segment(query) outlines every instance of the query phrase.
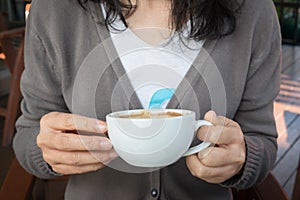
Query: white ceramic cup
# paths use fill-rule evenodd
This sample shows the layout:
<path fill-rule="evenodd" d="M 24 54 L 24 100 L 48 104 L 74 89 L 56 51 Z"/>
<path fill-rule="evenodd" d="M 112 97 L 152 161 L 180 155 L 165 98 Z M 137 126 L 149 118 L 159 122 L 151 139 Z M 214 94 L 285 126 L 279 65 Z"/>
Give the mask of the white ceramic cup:
<path fill-rule="evenodd" d="M 175 162 L 182 157 L 194 154 L 208 147 L 211 143 L 207 142 L 203 142 L 196 146 L 189 148 L 195 136 L 196 131 L 202 126 L 207 125 L 213 125 L 209 122 L 204 120 L 196 120 L 194 111 L 175 109 L 165 109 L 163 110 L 149 110 L 153 114 L 165 112 L 174 112 L 182 114 L 182 116 L 157 118 L 158 117 L 146 118 L 122 118 L 125 116 L 133 115 L 144 112 L 146 110 L 131 110 L 116 112 L 107 115 L 106 117 L 108 129 L 108 135 L 116 152 L 118 153 L 121 158 L 131 165 L 141 167 L 161 167 L 169 165 Z"/>

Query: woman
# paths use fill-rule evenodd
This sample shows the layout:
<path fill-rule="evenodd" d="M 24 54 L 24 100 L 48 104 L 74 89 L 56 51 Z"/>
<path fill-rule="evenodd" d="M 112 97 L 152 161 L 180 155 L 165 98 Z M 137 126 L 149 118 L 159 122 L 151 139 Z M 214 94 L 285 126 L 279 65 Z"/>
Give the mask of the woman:
<path fill-rule="evenodd" d="M 273 115 L 273 101 L 279 90 L 281 39 L 275 10 L 271 0 L 219 1 L 215 0 L 159 1 L 142 0 L 136 1 L 126 1 L 90 0 L 77 2 L 72 0 L 33 1 L 27 26 L 25 56 L 26 67 L 22 79 L 22 90 L 24 97 L 22 104 L 23 114 L 17 122 L 17 132 L 14 142 L 14 149 L 21 164 L 27 171 L 39 177 L 47 179 L 66 174 L 70 176 L 65 196 L 68 199 L 231 199 L 230 187 L 241 189 L 250 187 L 264 179 L 274 163 L 276 156 L 276 130 Z M 178 161 L 172 165 L 151 172 L 135 173 L 113 167 L 105 167 L 109 163 L 113 163 L 118 156 L 113 149 L 109 139 L 102 134 L 106 132 L 105 116 L 112 111 L 156 107 L 180 108 L 194 110 L 198 117 L 212 122 L 213 126 L 200 128 L 197 133 L 198 139 L 213 142 L 215 146 Z M 96 70 L 88 71 L 89 63 L 96 63 Z M 164 99 L 156 98 L 162 92 Z M 145 84 L 140 81 L 150 77 Z M 165 78 L 169 81 L 157 82 Z M 152 75 L 154 69 L 159 69 Z"/>

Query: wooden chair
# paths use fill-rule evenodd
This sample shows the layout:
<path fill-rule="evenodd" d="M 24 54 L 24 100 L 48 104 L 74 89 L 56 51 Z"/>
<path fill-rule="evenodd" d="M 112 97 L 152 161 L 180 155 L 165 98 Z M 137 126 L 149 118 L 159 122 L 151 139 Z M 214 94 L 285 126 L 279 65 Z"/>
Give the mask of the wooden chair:
<path fill-rule="evenodd" d="M 15 132 L 15 123 L 18 116 L 19 110 L 19 104 L 21 99 L 20 84 L 20 80 L 24 67 L 24 40 L 25 28 L 24 27 L 20 28 L 6 31 L 0 33 L 0 38 L 1 48 L 5 56 L 5 63 L 8 68 L 11 75 L 11 82 L 9 95 L 7 104 L 7 108 L 0 108 L 0 115 L 5 118 L 2 141 L 2 146 L 10 146 Z M 19 39 L 18 46 L 14 45 L 15 37 Z"/>
<path fill-rule="evenodd" d="M 265 180 L 260 184 L 251 188 L 244 190 L 240 190 L 238 191 L 233 189 L 233 194 L 234 200 L 288 200 L 288 198 L 285 192 L 271 172 L 269 174 Z"/>
<path fill-rule="evenodd" d="M 35 177 L 29 174 L 19 165 L 19 164 L 15 157 L 12 162 L 6 177 L 4 181 L 0 190 L 0 199 L 3 200 L 27 200 L 30 198 L 32 190 L 34 183 Z"/>

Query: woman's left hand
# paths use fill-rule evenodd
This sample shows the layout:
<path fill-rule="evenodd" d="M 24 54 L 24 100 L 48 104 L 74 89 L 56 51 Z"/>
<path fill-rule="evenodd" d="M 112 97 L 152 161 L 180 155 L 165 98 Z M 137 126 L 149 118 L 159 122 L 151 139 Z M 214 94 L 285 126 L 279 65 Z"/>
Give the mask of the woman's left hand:
<path fill-rule="evenodd" d="M 216 116 L 215 112 L 210 111 L 205 114 L 204 119 L 211 122 L 214 126 L 204 126 L 199 129 L 197 135 L 198 138 L 203 141 L 207 141 L 215 144 L 215 146 L 207 148 L 196 154 L 187 157 L 186 161 L 189 169 L 192 175 L 196 177 L 206 181 L 210 183 L 221 183 L 225 181 L 238 173 L 242 168 L 246 158 L 246 148 L 244 140 L 244 136 L 239 124 L 234 121 L 229 119 L 222 116 Z"/>

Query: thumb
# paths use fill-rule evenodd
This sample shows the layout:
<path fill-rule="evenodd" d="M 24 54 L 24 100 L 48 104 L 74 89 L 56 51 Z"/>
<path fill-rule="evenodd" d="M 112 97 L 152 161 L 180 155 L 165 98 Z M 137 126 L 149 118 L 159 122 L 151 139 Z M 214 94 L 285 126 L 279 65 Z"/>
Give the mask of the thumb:
<path fill-rule="evenodd" d="M 207 112 L 204 117 L 204 120 L 211 122 L 213 125 L 218 126 L 216 125 L 226 126 L 239 127 L 239 125 L 234 121 L 223 116 L 217 116 L 215 112 L 211 110 Z"/>
<path fill-rule="evenodd" d="M 204 116 L 204 120 L 211 122 L 213 125 L 217 125 L 219 124 L 217 115 L 216 114 L 213 110 L 211 110 L 207 112 Z"/>

